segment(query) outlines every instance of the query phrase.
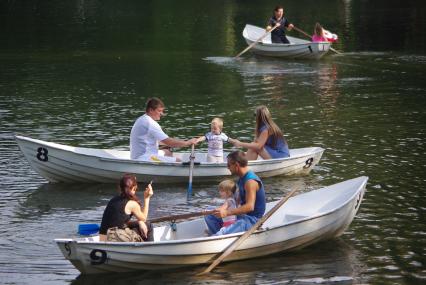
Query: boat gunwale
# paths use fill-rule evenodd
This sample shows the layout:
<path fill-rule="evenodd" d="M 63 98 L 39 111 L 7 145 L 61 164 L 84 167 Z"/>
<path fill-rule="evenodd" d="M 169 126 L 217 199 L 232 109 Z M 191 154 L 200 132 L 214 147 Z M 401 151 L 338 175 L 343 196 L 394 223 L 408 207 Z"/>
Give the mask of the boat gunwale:
<path fill-rule="evenodd" d="M 221 240 L 241 236 L 246 232 L 240 232 L 219 236 L 199 237 L 187 239 L 172 240 L 156 241 L 145 242 L 141 243 L 133 242 L 107 242 L 85 241 L 70 238 L 60 239 L 54 239 L 55 242 L 60 243 L 65 243 L 70 242 L 78 244 L 103 245 L 124 246 L 130 246 L 139 247 L 163 245 L 183 244 L 215 240 Z M 351 180 L 359 179 L 363 181 L 360 184 L 351 196 L 345 201 L 338 206 L 331 209 L 325 212 L 319 213 L 292 221 L 275 226 L 271 227 L 264 228 L 260 228 L 260 230 L 255 231 L 252 235 L 260 234 L 266 231 L 276 230 L 280 228 L 290 226 L 311 220 L 319 218 L 330 215 L 349 204 L 361 191 L 365 188 L 369 178 L 368 176 L 360 176 Z M 313 191 L 316 191 L 339 184 L 337 183 L 324 187 L 323 187 Z M 280 200 L 269 202 L 272 203 L 277 202 Z M 345 180 L 340 183 L 346 182 Z M 303 193 L 297 196 L 305 194 Z"/>
<path fill-rule="evenodd" d="M 256 45 L 261 45 L 273 47 L 293 47 L 302 46 L 313 45 L 317 45 L 321 44 L 331 46 L 331 43 L 329 42 L 316 42 L 298 43 L 283 44 L 277 43 L 268 43 L 260 42 Z M 245 38 L 246 40 L 252 42 L 250 43 L 254 43 L 256 41 L 248 38 Z M 321 52 L 323 51 L 318 51 Z"/>

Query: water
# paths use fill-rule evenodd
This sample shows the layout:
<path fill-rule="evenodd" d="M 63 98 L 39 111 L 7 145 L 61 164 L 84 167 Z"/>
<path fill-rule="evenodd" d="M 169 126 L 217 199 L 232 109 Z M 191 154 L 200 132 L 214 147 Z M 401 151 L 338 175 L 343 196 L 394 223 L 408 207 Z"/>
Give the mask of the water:
<path fill-rule="evenodd" d="M 231 58 L 245 48 L 241 33 L 245 23 L 263 25 L 276 2 L 270 1 L 252 1 L 243 4 L 232 1 L 199 2 L 195 1 L 129 1 L 125 3 L 85 1 L 66 2 L 4 1 L 0 3 L 0 30 L 3 38 L 0 47 L 0 262 L 0 284 L 85 284 L 154 283 L 231 284 L 417 284 L 425 282 L 425 193 L 422 186 L 426 180 L 425 168 L 426 86 L 424 76 L 426 68 L 424 1 L 373 1 L 297 1 L 285 1 L 286 13 L 299 28 L 311 32 L 316 20 L 340 36 L 336 50 L 344 51 L 343 55 L 329 55 L 319 61 L 289 61 L 253 56 L 249 51 L 239 61 Z M 76 235 L 78 223 L 99 222 L 106 203 L 116 190 L 116 185 L 72 185 L 50 184 L 31 169 L 15 143 L 13 136 L 19 134 L 60 143 L 89 147 L 127 149 L 130 129 L 135 119 L 143 113 L 145 99 L 152 96 L 160 96 L 167 104 L 167 115 L 160 123 L 170 136 L 187 138 L 207 132 L 212 116 L 224 117 L 224 132 L 245 141 L 252 138 L 254 124 L 252 114 L 257 105 L 266 104 L 285 133 L 291 147 L 319 146 L 327 148 L 322 160 L 309 176 L 265 178 L 268 200 L 280 199 L 297 181 L 303 181 L 306 191 L 362 175 L 370 176 L 365 199 L 355 220 L 341 238 L 312 246 L 300 251 L 246 261 L 220 265 L 211 276 L 195 277 L 191 268 L 174 272 L 138 273 L 94 278 L 82 276 L 64 259 L 52 239 Z M 187 203 L 185 186 L 155 186 L 150 215 L 155 216 L 193 211 L 219 202 L 215 185 L 194 185 L 195 198 Z"/>

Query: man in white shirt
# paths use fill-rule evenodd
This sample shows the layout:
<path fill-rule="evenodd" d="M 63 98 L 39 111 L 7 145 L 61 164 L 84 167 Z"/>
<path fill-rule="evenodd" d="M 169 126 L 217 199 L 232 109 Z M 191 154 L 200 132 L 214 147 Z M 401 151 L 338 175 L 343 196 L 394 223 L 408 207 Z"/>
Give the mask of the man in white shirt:
<path fill-rule="evenodd" d="M 183 140 L 171 138 L 163 132 L 161 126 L 157 123 L 160 119 L 164 112 L 165 106 L 163 102 L 158 98 L 149 98 L 146 104 L 146 110 L 145 114 L 138 118 L 133 125 L 130 136 L 130 155 L 131 159 L 150 161 L 154 161 L 173 162 L 180 161 L 179 159 L 172 156 L 172 153 L 168 150 L 159 150 L 159 143 L 172 147 L 186 147 L 197 143 L 197 139 L 193 138 L 189 140 Z"/>

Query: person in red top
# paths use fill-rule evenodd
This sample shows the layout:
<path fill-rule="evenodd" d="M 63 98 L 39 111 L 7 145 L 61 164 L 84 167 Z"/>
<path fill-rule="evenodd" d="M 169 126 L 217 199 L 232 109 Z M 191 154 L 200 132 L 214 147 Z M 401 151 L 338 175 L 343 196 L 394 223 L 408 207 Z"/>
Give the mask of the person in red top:
<path fill-rule="evenodd" d="M 312 36 L 312 42 L 326 42 L 328 41 L 326 37 L 324 35 L 324 31 L 322 26 L 321 26 L 318 22 L 315 24 L 314 33 Z"/>

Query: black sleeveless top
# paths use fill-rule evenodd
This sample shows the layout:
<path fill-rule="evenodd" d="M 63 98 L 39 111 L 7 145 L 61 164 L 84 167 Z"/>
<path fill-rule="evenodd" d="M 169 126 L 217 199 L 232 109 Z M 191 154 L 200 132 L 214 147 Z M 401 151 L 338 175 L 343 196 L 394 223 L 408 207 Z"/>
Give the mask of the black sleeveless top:
<path fill-rule="evenodd" d="M 105 235 L 106 235 L 108 229 L 114 227 L 124 228 L 126 224 L 131 218 L 132 214 L 128 215 L 125 212 L 125 206 L 129 200 L 128 198 L 124 198 L 120 196 L 115 196 L 110 200 L 105 209 L 103 215 L 100 229 L 99 233 Z"/>

